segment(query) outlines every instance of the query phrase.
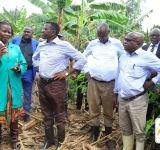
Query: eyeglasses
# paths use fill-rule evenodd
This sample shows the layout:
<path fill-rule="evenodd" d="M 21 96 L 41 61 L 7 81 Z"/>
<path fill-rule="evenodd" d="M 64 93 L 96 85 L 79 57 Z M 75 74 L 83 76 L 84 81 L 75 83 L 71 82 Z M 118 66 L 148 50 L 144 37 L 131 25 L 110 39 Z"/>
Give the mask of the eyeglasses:
<path fill-rule="evenodd" d="M 153 36 L 158 37 L 160 36 L 160 35 L 155 34 L 151 34 L 150 37 L 155 37 Z"/>
<path fill-rule="evenodd" d="M 133 39 L 128 38 L 124 38 L 124 40 L 128 42 L 132 42 L 132 41 L 137 43 L 139 42 Z"/>
<path fill-rule="evenodd" d="M 103 39 L 108 37 L 108 35 L 104 36 L 96 36 L 100 39 L 101 37 Z"/>

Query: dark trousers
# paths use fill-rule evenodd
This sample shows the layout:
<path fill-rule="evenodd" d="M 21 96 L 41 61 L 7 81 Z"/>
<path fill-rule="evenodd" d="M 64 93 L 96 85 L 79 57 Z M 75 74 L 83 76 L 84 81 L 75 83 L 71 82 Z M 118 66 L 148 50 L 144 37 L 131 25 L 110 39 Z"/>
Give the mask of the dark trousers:
<path fill-rule="evenodd" d="M 53 125 L 55 120 L 55 123 L 59 131 L 63 130 L 65 127 L 66 122 L 65 121 L 65 106 L 64 108 L 65 101 L 66 85 L 66 81 L 65 79 L 52 81 L 53 82 L 46 82 L 41 79 L 40 78 L 39 85 L 39 99 L 43 116 L 44 116 L 44 124 L 45 128 L 54 126 Z"/>
<path fill-rule="evenodd" d="M 30 69 L 26 71 L 21 77 L 22 84 L 23 88 L 24 98 L 24 105 L 23 103 L 24 110 L 28 111 L 29 112 L 30 112 L 31 106 L 31 100 L 32 86 L 34 80 L 33 79 L 33 74 L 32 69 Z"/>
<path fill-rule="evenodd" d="M 82 106 L 83 97 L 83 93 L 81 88 L 78 88 L 77 91 L 77 97 L 76 102 L 77 104 L 76 105 L 78 110 L 80 110 Z M 85 97 L 85 110 L 88 110 L 88 105 L 87 98 L 86 94 L 87 95 L 86 93 L 84 99 Z M 77 85 L 78 87 L 81 83 L 82 82 L 84 81 L 77 81 Z M 87 80 L 85 77 L 84 82 Z M 87 85 L 88 84 L 84 85 L 87 86 Z"/>

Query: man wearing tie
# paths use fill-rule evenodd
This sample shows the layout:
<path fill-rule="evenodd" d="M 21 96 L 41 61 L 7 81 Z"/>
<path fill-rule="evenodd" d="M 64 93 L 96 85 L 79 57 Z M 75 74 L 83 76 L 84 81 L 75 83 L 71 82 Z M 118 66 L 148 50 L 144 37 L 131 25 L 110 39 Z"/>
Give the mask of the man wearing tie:
<path fill-rule="evenodd" d="M 154 54 L 159 58 L 160 58 L 160 43 L 159 45 L 160 41 L 160 29 L 156 28 L 152 30 L 149 35 L 151 43 L 143 46 L 142 49 L 148 51 L 152 52 Z"/>
<path fill-rule="evenodd" d="M 160 59 L 160 29 L 156 28 L 155 28 L 152 30 L 151 31 L 149 35 L 151 43 L 146 45 L 142 46 L 142 49 L 148 51 L 152 52 L 154 54 Z M 149 104 L 148 107 L 147 114 L 147 118 L 146 118 L 147 120 L 151 119 L 151 116 L 153 108 L 153 104 Z M 158 99 L 156 100 L 160 102 L 160 99 Z"/>

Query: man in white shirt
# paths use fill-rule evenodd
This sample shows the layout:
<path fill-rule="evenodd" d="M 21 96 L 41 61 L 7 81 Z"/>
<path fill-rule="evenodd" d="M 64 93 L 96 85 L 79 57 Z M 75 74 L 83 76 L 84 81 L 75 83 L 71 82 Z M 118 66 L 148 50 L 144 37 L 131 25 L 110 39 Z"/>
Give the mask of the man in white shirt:
<path fill-rule="evenodd" d="M 144 130 L 146 122 L 146 115 L 148 103 L 148 95 L 146 91 L 152 86 L 160 84 L 160 60 L 153 54 L 149 52 L 142 50 L 141 47 L 144 41 L 144 37 L 141 33 L 135 32 L 130 32 L 124 40 L 124 49 L 128 52 L 120 56 L 119 63 L 119 67 L 114 89 L 115 97 L 115 102 L 118 95 L 119 107 L 119 124 L 122 131 L 123 139 L 123 150 L 133 150 L 134 140 L 134 135 L 136 138 L 136 150 L 144 150 L 145 134 Z M 157 76 L 148 81 L 147 79 L 152 75 L 152 71 L 157 72 Z"/>
<path fill-rule="evenodd" d="M 144 50 L 152 52 L 154 54 L 160 59 L 160 29 L 156 28 L 155 28 L 152 30 L 151 31 L 149 35 L 150 41 L 152 43 L 142 46 L 142 50 L 143 48 Z M 152 112 L 154 108 L 153 103 L 149 104 L 148 106 L 146 119 L 148 120 L 152 118 Z M 160 98 L 158 98 L 157 101 L 160 102 Z"/>
<path fill-rule="evenodd" d="M 109 26 L 105 23 L 101 23 L 97 28 L 97 39 L 90 42 L 83 54 L 87 57 L 87 63 L 84 67 L 84 69 L 83 69 L 86 74 L 88 81 L 88 86 L 87 97 L 89 105 L 89 123 L 91 126 L 91 132 L 90 143 L 92 143 L 96 141 L 99 135 L 100 118 L 101 110 L 101 105 L 103 108 L 104 121 L 105 129 L 105 134 L 106 136 L 112 132 L 112 127 L 114 119 L 113 116 L 113 112 L 114 108 L 116 105 L 113 100 L 113 98 L 114 92 L 113 94 L 114 81 L 116 77 L 118 69 L 118 55 L 120 55 L 125 52 L 122 44 L 119 40 L 109 37 L 110 29 L 109 31 Z M 115 148 L 114 144 L 109 140 L 108 140 L 106 144 L 106 146 L 110 149 L 111 149 Z"/>

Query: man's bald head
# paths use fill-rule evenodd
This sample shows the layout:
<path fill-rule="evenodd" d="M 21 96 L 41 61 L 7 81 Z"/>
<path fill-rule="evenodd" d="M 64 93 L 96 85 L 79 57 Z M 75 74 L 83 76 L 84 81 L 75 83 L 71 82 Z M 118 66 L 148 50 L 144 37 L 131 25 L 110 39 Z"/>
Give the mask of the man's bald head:
<path fill-rule="evenodd" d="M 108 36 L 110 32 L 109 27 L 107 23 L 102 23 L 98 25 L 97 30 L 97 35 L 99 39 L 100 42 L 104 44 L 108 41 Z"/>
<path fill-rule="evenodd" d="M 153 29 L 152 29 L 149 35 L 151 43 L 155 45 L 159 43 L 160 41 L 160 29 L 156 28 L 155 28 Z"/>
<path fill-rule="evenodd" d="M 139 43 L 139 47 L 141 47 L 143 45 L 144 41 L 144 35 L 138 32 L 132 32 L 127 35 L 130 35 L 132 38 L 133 36 L 133 40 L 134 39 Z"/>
<path fill-rule="evenodd" d="M 128 34 L 125 39 L 123 45 L 124 45 L 124 49 L 131 54 L 142 46 L 144 42 L 144 35 L 138 32 L 132 32 Z"/>

